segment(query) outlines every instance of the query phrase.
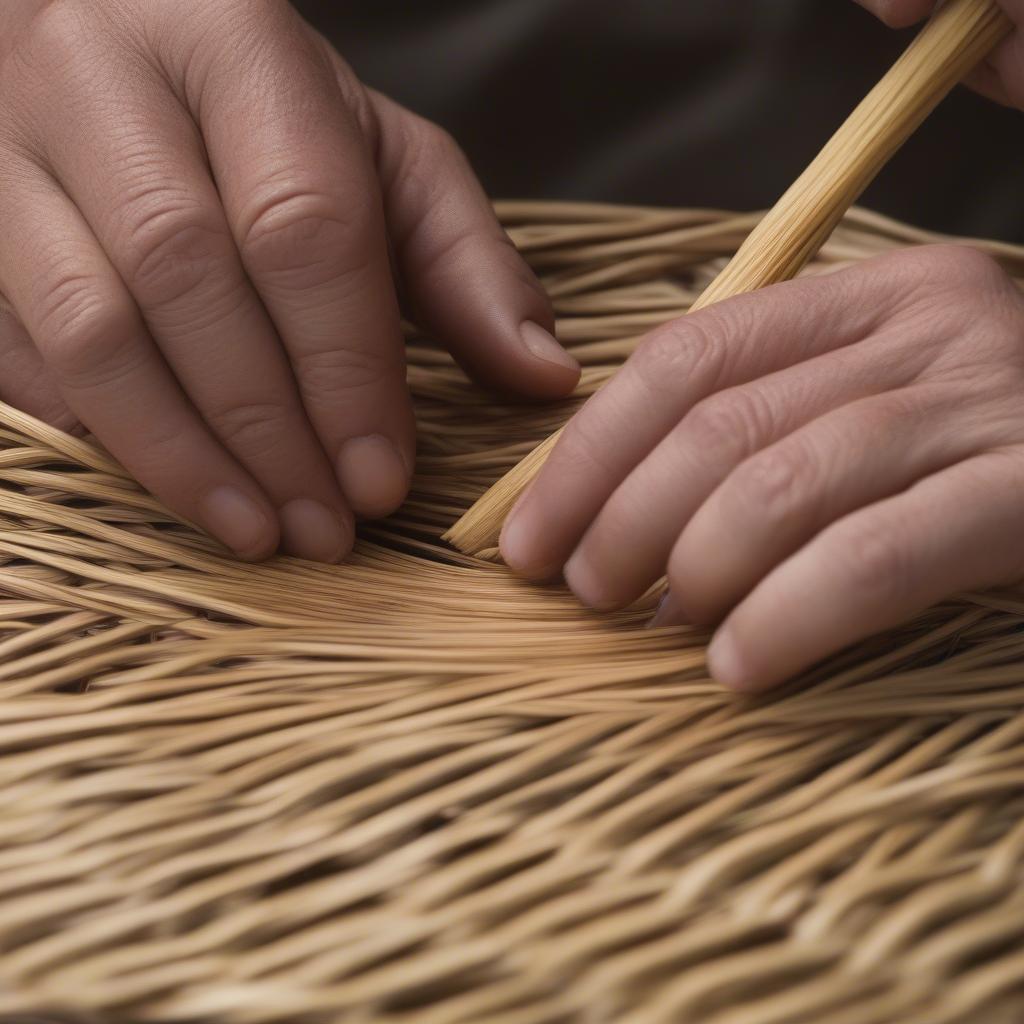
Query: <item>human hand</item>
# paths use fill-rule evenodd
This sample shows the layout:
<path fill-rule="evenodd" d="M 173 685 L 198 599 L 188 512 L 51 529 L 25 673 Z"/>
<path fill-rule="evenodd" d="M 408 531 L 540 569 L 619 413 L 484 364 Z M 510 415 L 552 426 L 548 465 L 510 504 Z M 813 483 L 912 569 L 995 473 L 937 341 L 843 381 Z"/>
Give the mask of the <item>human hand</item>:
<path fill-rule="evenodd" d="M 0 399 L 67 427 L 79 419 L 143 484 L 179 514 L 201 525 L 243 557 L 262 558 L 281 546 L 292 554 L 330 562 L 346 555 L 353 541 L 353 514 L 372 517 L 392 512 L 407 492 L 415 446 L 395 278 L 418 318 L 478 380 L 519 395 L 551 399 L 573 390 L 579 368 L 552 338 L 553 318 L 541 287 L 509 243 L 464 158 L 444 132 L 363 86 L 336 53 L 282 0 L 5 0 L 0 7 L 0 297 Z"/>
<path fill-rule="evenodd" d="M 997 0 L 1018 28 L 998 45 L 991 55 L 967 78 L 968 84 L 987 97 L 1005 105 L 1024 109 L 1024 0 Z M 937 0 L 854 0 L 891 27 L 898 28 L 910 26 L 930 15 L 937 4 Z"/>
<path fill-rule="evenodd" d="M 631 603 L 667 572 L 671 594 L 655 624 L 722 622 L 708 652 L 710 672 L 722 683 L 746 692 L 767 688 L 851 642 L 898 623 L 957 591 L 1020 582 L 1024 568 L 1024 296 L 994 261 L 967 247 L 935 246 L 891 254 L 823 277 L 808 277 L 722 302 L 653 331 L 622 369 L 571 421 L 547 462 L 506 523 L 500 549 L 510 567 L 540 579 L 562 569 L 577 597 L 594 608 L 611 609 Z"/>

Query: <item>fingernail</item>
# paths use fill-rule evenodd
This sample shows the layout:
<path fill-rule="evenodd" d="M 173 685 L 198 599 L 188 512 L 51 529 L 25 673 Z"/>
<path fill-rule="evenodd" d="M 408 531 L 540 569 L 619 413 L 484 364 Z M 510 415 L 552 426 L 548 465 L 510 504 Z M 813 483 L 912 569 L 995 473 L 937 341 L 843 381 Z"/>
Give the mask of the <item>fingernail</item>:
<path fill-rule="evenodd" d="M 713 638 L 706 655 L 709 672 L 715 681 L 728 688 L 739 691 L 746 688 L 748 681 L 743 668 L 737 647 L 727 630 L 721 628 Z"/>
<path fill-rule="evenodd" d="M 209 531 L 237 554 L 243 557 L 256 558 L 268 556 L 272 553 L 276 532 L 267 515 L 259 505 L 242 491 L 233 486 L 218 486 L 208 494 L 201 503 L 202 523 Z"/>
<path fill-rule="evenodd" d="M 520 331 L 524 345 L 534 357 L 544 361 L 576 372 L 580 371 L 580 365 L 562 346 L 550 333 L 534 322 L 528 321 L 522 324 Z"/>
<path fill-rule="evenodd" d="M 402 455 L 392 442 L 380 434 L 352 439 L 345 443 L 338 457 L 337 470 L 341 486 L 353 509 L 358 515 L 369 518 L 380 518 L 392 513 L 403 503 L 408 489 L 411 469 Z"/>
<path fill-rule="evenodd" d="M 524 516 L 519 513 L 517 507 L 503 525 L 499 541 L 499 550 L 507 566 L 516 572 L 533 579 L 544 580 L 556 577 L 560 566 L 554 565 L 538 564 L 535 559 L 531 559 L 531 550 L 534 546 L 534 536 Z"/>
<path fill-rule="evenodd" d="M 524 571 L 528 549 L 528 536 L 522 525 L 519 510 L 522 505 L 521 498 L 506 519 L 501 529 L 499 540 L 499 548 L 502 558 L 509 567 L 517 571 Z"/>
<path fill-rule="evenodd" d="M 342 521 L 338 514 L 319 502 L 309 499 L 295 499 L 281 508 L 280 512 L 283 546 L 288 553 L 307 560 L 333 564 L 339 561 L 350 552 L 353 541 L 353 531 L 351 525 Z"/>
<path fill-rule="evenodd" d="M 565 567 L 564 572 L 565 579 L 571 590 L 584 605 L 597 610 L 611 609 L 615 606 L 613 602 L 609 602 L 603 591 L 603 584 L 590 563 L 578 549 L 570 558 Z"/>

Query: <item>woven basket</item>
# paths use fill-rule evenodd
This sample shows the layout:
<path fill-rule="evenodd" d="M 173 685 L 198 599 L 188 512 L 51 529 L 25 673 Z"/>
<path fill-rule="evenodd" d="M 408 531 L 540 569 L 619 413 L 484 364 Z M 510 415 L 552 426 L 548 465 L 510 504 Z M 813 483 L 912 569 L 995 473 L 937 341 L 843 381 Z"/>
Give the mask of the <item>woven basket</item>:
<path fill-rule="evenodd" d="M 491 562 L 455 554 L 436 538 L 479 493 L 568 417 L 574 406 L 503 406 L 471 387 L 440 350 L 410 334 L 410 380 L 418 402 L 422 449 L 413 497 L 393 520 L 369 528 L 348 565 L 326 568 L 285 558 L 260 566 L 237 564 L 142 493 L 104 453 L 5 408 L 0 416 L 0 1020 L 74 1022 L 532 1024 L 894 1024 L 1020 1024 L 1024 1002 L 1024 598 L 1011 594 L 966 596 L 841 656 L 765 700 L 739 701 L 707 680 L 703 633 L 644 630 L 651 603 L 609 617 L 585 613 L 563 589 L 525 585 Z M 649 327 L 682 313 L 757 219 L 717 212 L 506 203 L 499 212 L 554 296 L 562 338 L 586 366 L 580 398 L 610 375 Z M 809 273 L 931 238 L 863 211 L 851 213 Z M 1016 275 L 1024 278 L 1024 249 L 976 242 Z"/>

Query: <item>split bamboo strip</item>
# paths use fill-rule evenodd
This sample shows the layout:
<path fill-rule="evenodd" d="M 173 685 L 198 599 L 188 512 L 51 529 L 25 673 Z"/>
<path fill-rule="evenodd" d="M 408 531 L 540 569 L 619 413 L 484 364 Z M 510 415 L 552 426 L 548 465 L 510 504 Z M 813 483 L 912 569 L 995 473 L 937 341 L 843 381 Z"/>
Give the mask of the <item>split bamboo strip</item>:
<path fill-rule="evenodd" d="M 724 299 L 795 277 L 822 245 L 841 218 L 888 161 L 947 94 L 1009 32 L 1012 23 L 994 0 L 953 0 L 938 11 L 900 59 L 853 112 L 803 174 L 794 183 L 748 237 L 735 256 L 692 306 L 694 311 Z M 467 553 L 477 553 L 497 546 L 502 525 L 524 489 L 535 477 L 558 441 L 557 432 L 545 440 L 500 480 L 445 534 L 445 539 Z"/>
<path fill-rule="evenodd" d="M 563 588 L 526 586 L 501 567 L 442 545 L 442 529 L 577 405 L 505 406 L 473 389 L 444 352 L 411 332 L 408 358 L 422 441 L 413 497 L 391 521 L 366 528 L 351 563 L 326 568 L 283 557 L 265 565 L 240 564 L 161 508 L 99 450 L 0 407 L 0 1020 L 5 1024 L 580 1024 L 1019 1024 L 1024 1006 L 1024 595 L 1012 593 L 965 596 L 836 658 L 766 700 L 736 701 L 707 679 L 702 633 L 643 629 L 650 604 L 609 616 L 585 613 Z M 594 388 L 623 362 L 651 318 L 683 314 L 757 218 L 716 212 L 510 203 L 499 213 L 554 297 L 560 328 Z M 807 270 L 810 274 L 933 237 L 854 209 Z M 976 241 L 1013 275 L 1024 282 L 1024 249 Z"/>

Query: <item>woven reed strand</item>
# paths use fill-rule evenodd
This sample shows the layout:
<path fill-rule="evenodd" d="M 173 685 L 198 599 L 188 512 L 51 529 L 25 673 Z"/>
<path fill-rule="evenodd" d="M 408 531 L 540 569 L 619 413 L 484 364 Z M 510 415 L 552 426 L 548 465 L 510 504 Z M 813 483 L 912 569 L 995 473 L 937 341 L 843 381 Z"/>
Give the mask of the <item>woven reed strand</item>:
<path fill-rule="evenodd" d="M 628 1021 L 644 1024 L 1020 1024 L 1024 998 L 1024 596 L 967 595 L 831 661 L 767 700 L 746 703 L 721 692 L 704 673 L 704 635 L 690 629 L 645 631 L 648 604 L 604 618 L 583 612 L 563 589 L 527 586 L 488 561 L 447 550 L 439 533 L 575 407 L 507 407 L 471 388 L 445 355 L 410 331 L 410 377 L 423 439 L 414 495 L 399 516 L 367 530 L 351 563 L 328 569 L 284 558 L 260 567 L 235 563 L 144 494 L 100 451 L 3 407 L 0 416 L 0 1021 L 44 1017 L 81 1022 L 539 1024 Z M 586 366 L 580 399 L 609 377 L 647 328 L 684 312 L 758 219 L 718 212 L 508 203 L 499 212 L 554 296 L 562 338 Z M 930 237 L 860 210 L 850 213 L 807 273 L 815 273 Z M 1021 280 L 1024 250 L 978 241 Z"/>

